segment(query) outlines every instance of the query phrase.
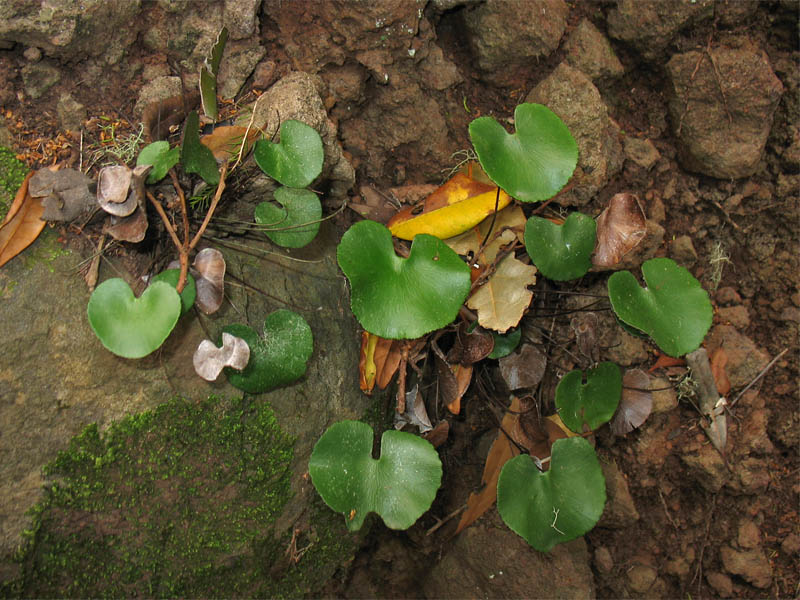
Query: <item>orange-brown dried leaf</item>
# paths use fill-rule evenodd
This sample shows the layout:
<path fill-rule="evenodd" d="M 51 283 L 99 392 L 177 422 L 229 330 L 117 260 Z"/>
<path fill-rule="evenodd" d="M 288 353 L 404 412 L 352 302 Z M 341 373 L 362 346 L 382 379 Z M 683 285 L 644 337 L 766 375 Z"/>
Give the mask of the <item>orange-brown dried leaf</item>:
<path fill-rule="evenodd" d="M 498 199 L 498 190 L 496 186 L 475 180 L 468 173 L 458 173 L 434 192 L 423 203 L 399 211 L 387 224 L 393 235 L 401 239 L 412 240 L 417 234 L 424 233 L 444 239 L 455 236 L 475 226 L 494 211 L 496 205 L 498 211 L 505 207 L 511 202 L 511 198 L 504 191 L 500 190 Z"/>
<path fill-rule="evenodd" d="M 367 394 L 371 393 L 377 380 L 385 380 L 384 385 L 380 386 L 382 390 L 386 386 L 399 365 L 399 357 L 391 372 L 387 375 L 384 371 L 389 353 L 394 340 L 388 340 L 365 331 L 362 334 L 362 340 L 359 364 L 360 384 L 360 389 Z"/>
<path fill-rule="evenodd" d="M 711 359 L 711 369 L 716 385 L 718 393 L 722 396 L 727 396 L 732 388 L 725 369 L 728 359 L 727 355 L 724 349 L 720 347 L 713 352 Z"/>
<path fill-rule="evenodd" d="M 380 338 L 376 347 L 377 366 L 376 383 L 380 389 L 385 389 L 397 372 L 402 358 L 402 353 L 399 341 Z"/>
<path fill-rule="evenodd" d="M 648 370 L 648 373 L 651 373 L 656 370 L 662 368 L 666 368 L 678 366 L 686 366 L 686 361 L 682 358 L 678 358 L 672 357 L 662 353 L 659 353 L 658 359 L 656 361 Z"/>
<path fill-rule="evenodd" d="M 645 236 L 647 232 L 646 218 L 637 196 L 630 193 L 619 193 L 612 197 L 607 208 L 598 216 L 596 232 L 597 240 L 592 259 L 594 265 L 600 267 L 610 267 L 618 263 L 625 255 L 639 244 Z"/>
<path fill-rule="evenodd" d="M 44 209 L 40 199 L 33 198 L 28 192 L 28 183 L 34 172 L 30 172 L 24 180 L 18 191 L 6 217 L 0 227 L 0 266 L 2 266 L 29 246 L 40 234 L 46 223 L 41 219 Z"/>
<path fill-rule="evenodd" d="M 200 138 L 201 143 L 210 149 L 216 160 L 223 161 L 235 158 L 238 154 L 246 134 L 247 138 L 244 146 L 243 155 L 247 154 L 252 146 L 260 135 L 258 130 L 251 128 L 248 134 L 247 127 L 241 126 L 219 126 L 214 129 L 212 133 L 205 135 Z"/>
<path fill-rule="evenodd" d="M 473 523 L 489 509 L 496 501 L 498 479 L 503 466 L 509 460 L 520 453 L 519 449 L 507 436 L 504 432 L 510 431 L 514 428 L 519 417 L 520 407 L 520 400 L 514 396 L 508 413 L 503 418 L 500 431 L 488 454 L 481 480 L 484 487 L 480 492 L 471 494 L 467 501 L 467 509 L 462 515 L 456 531 L 458 533 Z"/>
<path fill-rule="evenodd" d="M 473 370 L 472 365 L 467 366 L 456 364 L 450 367 L 453 373 L 456 385 L 456 396 L 447 405 L 448 410 L 455 415 L 460 414 L 461 405 L 461 401 L 468 388 L 471 381 Z"/>

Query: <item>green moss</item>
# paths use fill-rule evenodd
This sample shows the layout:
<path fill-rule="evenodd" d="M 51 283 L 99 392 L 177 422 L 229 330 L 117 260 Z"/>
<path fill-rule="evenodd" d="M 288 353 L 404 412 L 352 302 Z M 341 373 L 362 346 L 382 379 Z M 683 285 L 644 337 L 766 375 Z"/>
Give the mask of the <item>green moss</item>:
<path fill-rule="evenodd" d="M 8 209 L 25 177 L 28 171 L 27 165 L 16 158 L 16 153 L 7 147 L 0 146 L 0 222 L 4 218 L 7 213 Z"/>
<path fill-rule="evenodd" d="M 47 489 L 45 499 L 32 510 L 33 526 L 27 534 L 30 540 L 18 557 L 23 573 L 17 581 L 0 586 L 0 596 L 15 595 L 30 597 L 232 596 L 277 595 L 287 584 L 270 576 L 271 557 L 280 556 L 289 541 L 275 539 L 271 526 L 290 496 L 292 441 L 282 432 L 269 405 L 245 399 L 231 400 L 210 399 L 199 403 L 177 398 L 150 412 L 128 417 L 101 433 L 95 424 L 86 428 L 44 471 L 56 481 Z"/>
<path fill-rule="evenodd" d="M 54 261 L 61 256 L 66 256 L 71 254 L 70 250 L 64 248 L 58 240 L 58 235 L 54 229 L 45 228 L 34 243 L 20 256 L 26 269 L 30 269 L 38 264 L 42 264 L 52 273 L 54 273 L 56 266 Z"/>

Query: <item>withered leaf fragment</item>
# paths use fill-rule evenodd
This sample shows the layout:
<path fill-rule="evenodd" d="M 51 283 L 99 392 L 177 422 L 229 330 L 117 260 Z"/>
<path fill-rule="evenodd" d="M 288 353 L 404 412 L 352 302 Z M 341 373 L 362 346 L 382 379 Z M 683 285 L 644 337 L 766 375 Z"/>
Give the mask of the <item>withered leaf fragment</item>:
<path fill-rule="evenodd" d="M 212 314 L 220 308 L 224 298 L 224 279 L 226 268 L 224 257 L 219 250 L 212 248 L 204 248 L 198 252 L 193 263 L 194 270 L 196 274 L 196 285 L 197 291 L 196 304 L 201 311 L 206 314 Z"/>
<path fill-rule="evenodd" d="M 467 331 L 468 327 L 467 323 L 463 322 L 458 325 L 456 340 L 447 357 L 447 361 L 451 364 L 457 363 L 463 365 L 471 365 L 487 357 L 492 351 L 494 347 L 494 339 L 489 333 L 477 329 L 471 332 Z"/>
<path fill-rule="evenodd" d="M 538 385 L 544 375 L 547 358 L 534 346 L 530 344 L 523 344 L 519 351 L 504 357 L 499 360 L 500 372 L 511 391 L 523 388 L 532 388 Z"/>
<path fill-rule="evenodd" d="M 245 340 L 223 331 L 222 338 L 222 347 L 218 347 L 209 340 L 203 340 L 199 345 L 193 357 L 193 363 L 196 373 L 202 378 L 208 381 L 215 381 L 225 366 L 238 370 L 242 370 L 248 365 L 251 350 Z"/>
<path fill-rule="evenodd" d="M 652 393 L 649 389 L 650 385 L 650 378 L 645 372 L 639 369 L 627 370 L 623 377 L 623 390 L 617 412 L 610 426 L 612 431 L 616 435 L 623 435 L 642 425 L 652 411 Z"/>
<path fill-rule="evenodd" d="M 607 208 L 598 216 L 596 232 L 597 240 L 592 260 L 594 265 L 600 267 L 611 267 L 620 262 L 624 255 L 637 246 L 644 238 L 647 232 L 646 218 L 637 196 L 630 193 L 619 193 L 612 197 Z"/>
<path fill-rule="evenodd" d="M 91 211 L 96 205 L 94 194 L 89 189 L 91 181 L 85 174 L 73 169 L 66 168 L 55 171 L 48 169 L 41 169 L 35 172 L 29 182 L 29 193 L 34 198 L 40 198 L 44 211 L 41 216 L 42 220 L 54 222 L 70 222 Z"/>
<path fill-rule="evenodd" d="M 104 210 L 112 213 L 109 222 L 104 229 L 104 233 L 108 233 L 117 240 L 137 243 L 143 240 L 148 226 L 146 211 L 145 180 L 153 165 L 142 165 L 134 168 L 130 173 L 129 189 L 126 193 L 124 205 L 133 199 L 135 206 L 134 210 L 126 216 L 119 217 L 105 207 L 102 202 L 112 206 L 115 202 L 100 201 L 100 186 L 98 186 L 98 202 Z M 114 194 L 119 194 L 118 188 L 112 187 Z M 114 195 L 115 199 L 119 199 L 119 195 Z"/>

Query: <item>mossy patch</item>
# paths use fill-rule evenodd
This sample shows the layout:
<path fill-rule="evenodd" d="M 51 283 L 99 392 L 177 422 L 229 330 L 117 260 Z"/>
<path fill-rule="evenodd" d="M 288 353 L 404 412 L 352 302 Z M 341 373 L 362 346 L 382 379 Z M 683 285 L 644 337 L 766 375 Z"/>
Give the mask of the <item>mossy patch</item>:
<path fill-rule="evenodd" d="M 272 574 L 272 562 L 285 551 L 287 540 L 276 539 L 271 524 L 290 497 L 292 440 L 282 432 L 269 405 L 246 399 L 226 400 L 211 398 L 200 403 L 176 398 L 152 411 L 125 418 L 101 434 L 95 424 L 86 428 L 44 471 L 56 480 L 46 491 L 45 499 L 33 509 L 34 525 L 28 533 L 29 542 L 19 557 L 22 567 L 20 580 L 0 586 L 0 595 L 20 595 L 25 597 L 240 596 L 284 596 L 288 589 L 308 588 Z M 332 543 L 330 539 L 310 546 L 308 558 Z"/>
<path fill-rule="evenodd" d="M 14 198 L 28 171 L 27 165 L 16 158 L 16 153 L 12 150 L 6 147 L 0 146 L 0 221 L 4 219 L 10 205 Z"/>

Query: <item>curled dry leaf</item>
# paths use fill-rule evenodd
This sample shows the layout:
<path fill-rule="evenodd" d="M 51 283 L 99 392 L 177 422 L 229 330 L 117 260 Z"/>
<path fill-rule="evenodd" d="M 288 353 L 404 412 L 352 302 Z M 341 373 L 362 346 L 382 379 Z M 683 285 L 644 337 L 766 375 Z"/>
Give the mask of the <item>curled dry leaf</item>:
<path fill-rule="evenodd" d="M 494 348 L 494 339 L 491 334 L 481 330 L 477 330 L 470 332 L 467 331 L 468 327 L 467 323 L 461 322 L 457 329 L 455 343 L 448 353 L 447 357 L 447 361 L 451 364 L 471 365 L 485 358 L 491 353 Z"/>
<path fill-rule="evenodd" d="M 218 347 L 209 340 L 203 340 L 199 345 L 193 357 L 193 362 L 196 373 L 202 378 L 208 381 L 215 381 L 225 366 L 238 370 L 242 370 L 247 366 L 250 356 L 250 350 L 246 341 L 223 331 L 222 338 L 222 347 Z"/>
<path fill-rule="evenodd" d="M 550 455 L 552 445 L 556 440 L 576 435 L 568 430 L 557 415 L 543 418 L 540 414 L 532 397 L 528 396 L 520 399 L 520 413 L 509 433 L 513 440 L 518 444 L 528 450 L 531 456 L 538 461 L 542 469 L 546 470 L 548 463 L 541 463 Z"/>
<path fill-rule="evenodd" d="M 444 444 L 448 438 L 450 426 L 448 420 L 442 420 L 430 431 L 422 435 L 422 437 L 431 443 L 436 448 Z"/>
<path fill-rule="evenodd" d="M 142 165 L 134 168 L 130 173 L 131 177 L 128 194 L 123 204 L 127 204 L 132 197 L 135 201 L 135 209 L 127 216 L 119 217 L 112 214 L 109 221 L 104 228 L 104 233 L 108 233 L 117 240 L 137 243 L 143 240 L 148 226 L 146 213 L 145 182 L 146 177 L 152 167 L 151 165 Z M 99 189 L 98 185 L 98 202 L 100 202 Z"/>
<path fill-rule="evenodd" d="M 383 338 L 365 331 L 362 334 L 362 341 L 359 365 L 359 371 L 360 389 L 367 394 L 371 394 L 376 381 L 380 388 L 384 389 L 399 366 L 400 354 L 396 353 L 396 360 L 389 360 L 391 350 L 395 341 Z"/>
<path fill-rule="evenodd" d="M 201 311 L 207 315 L 212 314 L 220 308 L 224 298 L 224 279 L 226 267 L 224 257 L 219 250 L 212 248 L 205 248 L 196 255 L 193 266 L 197 274 L 196 279 L 197 295 L 196 304 Z"/>
<path fill-rule="evenodd" d="M 137 199 L 131 188 L 131 183 L 133 174 L 130 168 L 124 165 L 104 166 L 98 174 L 97 195 L 98 204 L 107 212 L 118 217 L 124 217 L 133 213 L 137 206 Z"/>
<path fill-rule="evenodd" d="M 590 312 L 588 313 L 580 313 L 571 320 L 571 326 L 576 336 L 576 342 L 579 352 L 593 364 L 599 361 L 599 348 L 596 337 L 597 317 L 595 313 Z"/>
<path fill-rule="evenodd" d="M 416 381 L 413 386 L 406 391 L 406 397 L 405 410 L 401 415 L 395 412 L 394 423 L 395 430 L 400 430 L 407 424 L 417 427 L 421 434 L 433 430 L 433 427 L 428 416 L 423 396 L 419 391 L 419 385 Z"/>
<path fill-rule="evenodd" d="M 42 220 L 54 222 L 68 222 L 74 220 L 93 209 L 96 205 L 95 197 L 89 189 L 91 181 L 85 174 L 73 169 L 66 168 L 55 171 L 48 169 L 39 169 L 31 178 L 29 184 L 30 195 L 34 198 L 40 198 L 44 211 L 41 216 Z"/>
<path fill-rule="evenodd" d="M 46 223 L 41 218 L 43 207 L 39 199 L 33 198 L 28 192 L 28 185 L 33 173 L 30 172 L 19 189 L 11 206 L 0 228 L 0 267 L 6 263 L 30 245 L 40 234 Z"/>
<path fill-rule="evenodd" d="M 619 263 L 622 257 L 638 245 L 644 238 L 647 232 L 646 218 L 643 210 L 636 195 L 629 193 L 619 193 L 612 197 L 607 208 L 597 217 L 597 241 L 592 259 L 594 265 L 600 267 L 611 267 Z"/>
<path fill-rule="evenodd" d="M 624 435 L 643 424 L 652 411 L 652 393 L 649 389 L 650 385 L 650 377 L 640 369 L 627 370 L 623 377 L 623 388 L 617 413 L 611 423 L 611 430 L 616 435 Z"/>
<path fill-rule="evenodd" d="M 519 351 L 500 359 L 499 363 L 501 374 L 510 390 L 525 388 L 532 388 L 538 385 L 544 375 L 547 359 L 536 347 L 530 344 L 524 344 Z"/>

